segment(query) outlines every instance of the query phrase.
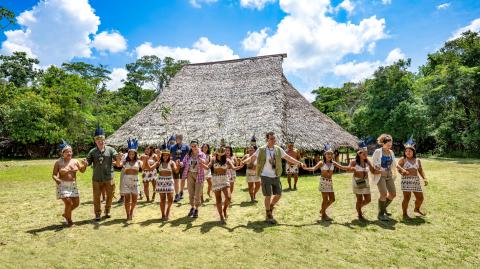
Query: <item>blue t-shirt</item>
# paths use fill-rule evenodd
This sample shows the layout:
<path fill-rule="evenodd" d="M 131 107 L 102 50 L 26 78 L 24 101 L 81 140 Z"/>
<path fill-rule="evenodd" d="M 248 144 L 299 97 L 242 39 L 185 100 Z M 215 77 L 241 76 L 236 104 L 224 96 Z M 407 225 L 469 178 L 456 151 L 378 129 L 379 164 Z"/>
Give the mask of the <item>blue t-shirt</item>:
<path fill-rule="evenodd" d="M 190 149 L 188 145 L 186 144 L 176 144 L 172 146 L 171 146 L 170 150 L 172 159 L 174 161 L 178 160 L 183 161 L 183 159 Z"/>
<path fill-rule="evenodd" d="M 389 156 L 383 155 L 381 159 L 381 167 L 386 169 L 390 168 L 390 167 L 392 163 L 392 156 Z"/>

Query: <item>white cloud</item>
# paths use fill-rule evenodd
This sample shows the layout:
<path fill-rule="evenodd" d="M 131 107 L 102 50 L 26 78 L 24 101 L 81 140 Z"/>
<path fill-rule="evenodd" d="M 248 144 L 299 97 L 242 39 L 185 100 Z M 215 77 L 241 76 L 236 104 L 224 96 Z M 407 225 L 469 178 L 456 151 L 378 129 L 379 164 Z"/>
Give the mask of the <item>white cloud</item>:
<path fill-rule="evenodd" d="M 478 19 L 473 20 L 470 24 L 457 30 L 450 38 L 449 40 L 452 40 L 460 37 L 462 33 L 467 31 L 470 30 L 474 32 L 480 32 L 480 18 L 476 18 Z"/>
<path fill-rule="evenodd" d="M 401 59 L 405 59 L 406 57 L 404 53 L 403 54 L 399 48 L 396 48 L 391 51 L 390 51 L 385 60 L 385 64 L 389 65 L 392 64 L 397 61 Z"/>
<path fill-rule="evenodd" d="M 219 0 L 191 0 L 189 1 L 192 6 L 196 8 L 201 8 L 203 3 L 208 4 L 214 3 L 218 1 Z"/>
<path fill-rule="evenodd" d="M 401 59 L 405 59 L 406 57 L 398 47 L 393 50 L 391 50 L 384 61 L 373 61 L 371 62 L 367 61 L 358 63 L 354 61 L 349 62 L 335 66 L 334 70 L 334 74 L 338 76 L 343 77 L 352 82 L 359 82 L 371 77 L 376 69 L 380 66 L 385 65 L 390 65 L 397 61 Z"/>
<path fill-rule="evenodd" d="M 249 32 L 247 33 L 247 37 L 242 41 L 242 45 L 245 50 L 250 51 L 257 51 L 264 45 L 266 37 L 268 36 L 267 31 L 270 29 L 266 28 L 264 28 L 259 32 Z"/>
<path fill-rule="evenodd" d="M 273 3 L 277 0 L 241 0 L 240 3 L 241 6 L 247 8 L 251 8 L 259 10 L 262 10 L 266 5 L 270 3 Z"/>
<path fill-rule="evenodd" d="M 441 4 L 436 7 L 438 11 L 439 10 L 442 10 L 447 9 L 450 5 L 450 3 L 444 3 L 442 4 Z"/>
<path fill-rule="evenodd" d="M 38 57 L 42 65 L 59 64 L 74 57 L 91 57 L 90 39 L 89 35 L 96 34 L 100 21 L 99 17 L 95 15 L 94 11 L 87 0 L 80 0 L 76 1 L 66 0 L 50 0 L 48 1 L 41 1 L 30 10 L 21 13 L 17 18 L 17 22 L 23 28 L 20 30 L 12 30 L 4 32 L 7 38 L 2 44 L 1 52 L 5 54 L 10 54 L 16 51 L 24 51 L 33 57 Z"/>
<path fill-rule="evenodd" d="M 234 54 L 233 50 L 226 45 L 219 45 L 211 43 L 206 37 L 201 37 L 193 44 L 192 48 L 173 47 L 161 46 L 153 47 L 149 41 L 142 44 L 135 49 L 138 58 L 147 55 L 155 55 L 161 58 L 169 56 L 177 60 L 188 60 L 193 63 L 233 59 L 239 59 L 238 55 Z"/>
<path fill-rule="evenodd" d="M 109 76 L 111 78 L 110 79 L 106 84 L 107 89 L 114 91 L 124 86 L 124 84 L 123 79 L 124 81 L 127 77 L 127 76 L 128 71 L 126 69 L 122 68 L 114 68 Z"/>
<path fill-rule="evenodd" d="M 392 0 L 382 0 L 382 4 L 384 5 L 388 5 L 392 3 Z"/>
<path fill-rule="evenodd" d="M 99 51 L 108 51 L 112 53 L 115 53 L 123 51 L 127 49 L 127 42 L 125 38 L 119 33 L 115 31 L 110 32 L 104 31 L 95 36 L 91 46 L 95 48 Z"/>
<path fill-rule="evenodd" d="M 63 62 L 68 61 L 75 57 L 82 57 L 87 58 L 91 57 L 93 47 L 102 52 L 118 52 L 126 49 L 126 41 L 118 32 L 114 31 L 109 33 L 105 32 L 95 35 L 100 24 L 100 18 L 97 16 L 87 0 L 42 0 L 30 10 L 26 10 L 16 17 L 17 22 L 21 29 L 5 31 L 6 39 L 1 45 L 0 53 L 5 54 L 11 54 L 16 51 L 24 51 L 31 57 L 35 57 L 39 59 L 42 66 L 48 66 L 52 64 L 59 65 Z M 94 39 L 92 43 L 91 35 Z"/>
<path fill-rule="evenodd" d="M 363 19 L 357 24 L 349 22 L 343 23 L 337 22 L 330 16 L 332 9 L 329 0 L 287 0 L 280 0 L 280 7 L 287 14 L 277 26 L 276 32 L 266 37 L 263 44 L 257 51 L 257 55 L 262 55 L 278 53 L 288 53 L 284 63 L 285 72 L 301 78 L 304 83 L 311 86 L 317 86 L 326 75 L 333 72 L 336 65 L 346 56 L 352 54 L 359 54 L 372 49 L 372 42 L 386 38 L 385 19 L 379 19 L 375 16 Z M 244 41 L 251 37 L 251 33 Z"/>
<path fill-rule="evenodd" d="M 371 42 L 368 46 L 368 48 L 367 49 L 370 54 L 374 54 L 374 53 L 376 46 L 376 42 Z"/>
<path fill-rule="evenodd" d="M 339 4 L 336 8 L 337 13 L 340 9 L 344 9 L 348 14 L 352 14 L 353 11 L 355 6 L 354 5 L 350 0 L 345 0 Z"/>

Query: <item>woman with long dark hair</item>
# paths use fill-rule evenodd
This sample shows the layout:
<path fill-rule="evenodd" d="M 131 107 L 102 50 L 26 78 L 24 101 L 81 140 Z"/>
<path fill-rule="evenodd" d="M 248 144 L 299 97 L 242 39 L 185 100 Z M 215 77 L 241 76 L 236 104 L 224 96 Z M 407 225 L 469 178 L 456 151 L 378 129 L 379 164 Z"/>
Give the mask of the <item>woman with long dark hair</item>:
<path fill-rule="evenodd" d="M 415 143 L 412 136 L 404 146 L 405 148 L 403 158 L 399 160 L 398 165 L 398 171 L 402 174 L 401 183 L 401 187 L 403 194 L 402 208 L 403 214 L 403 218 L 407 220 L 411 218 L 408 214 L 408 207 L 412 192 L 415 197 L 415 202 L 414 213 L 421 216 L 425 216 L 426 214 L 420 210 L 420 208 L 424 200 L 423 192 L 419 175 L 424 181 L 425 186 L 428 186 L 428 181 L 424 173 L 422 165 L 420 161 L 416 156 Z"/>
<path fill-rule="evenodd" d="M 356 196 L 356 208 L 359 220 L 364 221 L 365 219 L 363 215 L 362 208 L 371 202 L 371 194 L 369 182 L 369 172 L 371 173 L 375 172 L 373 166 L 368 159 L 367 150 L 367 145 L 364 141 L 360 141 L 359 146 L 355 159 L 350 162 L 350 168 L 353 173 L 352 182 L 352 186 L 353 192 Z"/>
<path fill-rule="evenodd" d="M 208 166 L 209 167 L 205 169 L 205 179 L 207 182 L 207 194 L 209 198 L 211 198 L 212 184 L 211 162 L 212 157 L 211 159 L 210 145 L 208 144 L 203 144 L 201 148 L 202 152 L 205 154 L 206 158 L 205 160 Z M 202 195 L 202 204 L 204 201 L 203 196 L 203 192 Z"/>
<path fill-rule="evenodd" d="M 225 224 L 228 217 L 227 210 L 230 204 L 231 198 L 230 185 L 231 183 L 228 176 L 228 169 L 238 170 L 242 168 L 243 165 L 236 167 L 231 159 L 227 158 L 226 153 L 226 149 L 222 140 L 220 147 L 218 147 L 215 153 L 215 157 L 212 163 L 213 167 L 212 184 L 212 188 L 215 194 L 216 202 L 216 207 L 219 214 L 221 223 Z M 222 200 L 222 192 L 224 195 L 224 200 Z"/>
<path fill-rule="evenodd" d="M 145 194 L 147 202 L 154 201 L 155 199 L 155 189 L 156 185 L 157 173 L 156 169 L 148 169 L 147 162 L 151 167 L 158 159 L 157 155 L 154 152 L 154 148 L 151 146 L 147 146 L 145 149 L 144 153 L 140 158 L 140 159 L 144 165 L 142 168 L 142 177 L 144 194 Z M 151 184 L 153 192 L 152 197 L 150 201 L 149 192 L 149 187 Z"/>
<path fill-rule="evenodd" d="M 132 220 L 135 207 L 136 207 L 139 190 L 138 174 L 144 165 L 149 169 L 154 169 L 158 163 L 156 162 L 151 165 L 148 162 L 144 163 L 138 159 L 138 140 L 134 139 L 128 139 L 128 152 L 125 161 L 117 161 L 117 167 L 122 167 L 122 171 L 124 175 L 121 182 L 120 189 L 121 195 L 125 196 L 124 197 L 124 204 L 127 217 L 127 221 Z"/>
<path fill-rule="evenodd" d="M 169 220 L 171 206 L 172 206 L 174 198 L 173 196 L 174 190 L 174 184 L 173 173 L 179 170 L 178 169 L 177 165 L 171 160 L 170 155 L 171 155 L 167 145 L 165 143 L 161 149 L 160 156 L 160 160 L 157 165 L 158 169 L 158 177 L 156 183 L 156 189 L 155 191 L 159 193 L 160 199 L 160 208 L 162 216 L 162 220 L 167 221 Z"/>
<path fill-rule="evenodd" d="M 256 194 L 257 194 L 261 186 L 261 182 L 260 177 L 258 177 L 256 173 L 256 169 L 257 161 L 255 160 L 254 162 L 250 162 L 247 166 L 246 173 L 246 178 L 251 202 L 257 202 L 256 198 Z M 250 145 L 247 149 L 247 153 L 242 159 L 242 161 L 254 155 L 257 149 L 256 142 L 256 138 L 257 137 L 253 136 L 250 141 Z"/>
<path fill-rule="evenodd" d="M 351 171 L 352 169 L 346 166 L 343 166 L 337 163 L 333 160 L 334 152 L 332 148 L 328 143 L 324 147 L 323 160 L 319 162 L 313 167 L 303 169 L 313 172 L 320 168 L 321 170 L 321 175 L 319 185 L 319 190 L 322 195 L 322 202 L 320 212 L 322 221 L 332 221 L 332 219 L 327 215 L 326 211 L 329 206 L 332 205 L 335 200 L 335 196 L 332 181 L 332 177 L 334 172 L 334 168 L 343 169 L 341 170 Z"/>

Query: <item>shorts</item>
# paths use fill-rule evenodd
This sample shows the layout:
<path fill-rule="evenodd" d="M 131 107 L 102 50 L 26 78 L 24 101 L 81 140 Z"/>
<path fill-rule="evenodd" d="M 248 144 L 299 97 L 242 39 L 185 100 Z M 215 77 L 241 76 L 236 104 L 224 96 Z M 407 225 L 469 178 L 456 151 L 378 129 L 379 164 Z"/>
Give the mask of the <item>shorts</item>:
<path fill-rule="evenodd" d="M 378 189 L 380 193 L 387 193 L 387 191 L 390 193 L 395 193 L 396 191 L 395 183 L 393 178 L 391 177 L 389 177 L 381 176 L 379 181 L 377 184 Z"/>
<path fill-rule="evenodd" d="M 263 195 L 265 196 L 280 195 L 281 195 L 282 191 L 282 187 L 281 182 L 279 177 L 272 178 L 270 177 L 261 176 L 262 190 Z"/>

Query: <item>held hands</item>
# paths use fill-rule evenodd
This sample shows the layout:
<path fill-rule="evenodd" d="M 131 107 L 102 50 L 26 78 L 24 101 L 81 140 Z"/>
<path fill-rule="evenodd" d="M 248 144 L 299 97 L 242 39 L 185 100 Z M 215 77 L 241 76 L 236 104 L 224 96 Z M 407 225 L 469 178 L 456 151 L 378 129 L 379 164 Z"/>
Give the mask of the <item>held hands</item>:
<path fill-rule="evenodd" d="M 428 185 L 428 181 L 425 177 L 424 179 L 424 186 L 427 186 Z"/>
<path fill-rule="evenodd" d="M 85 167 L 89 166 L 88 165 L 88 161 L 85 159 L 82 160 L 82 165 Z"/>
<path fill-rule="evenodd" d="M 307 168 L 307 165 L 305 163 L 301 162 L 300 165 L 301 168 L 303 169 Z"/>

